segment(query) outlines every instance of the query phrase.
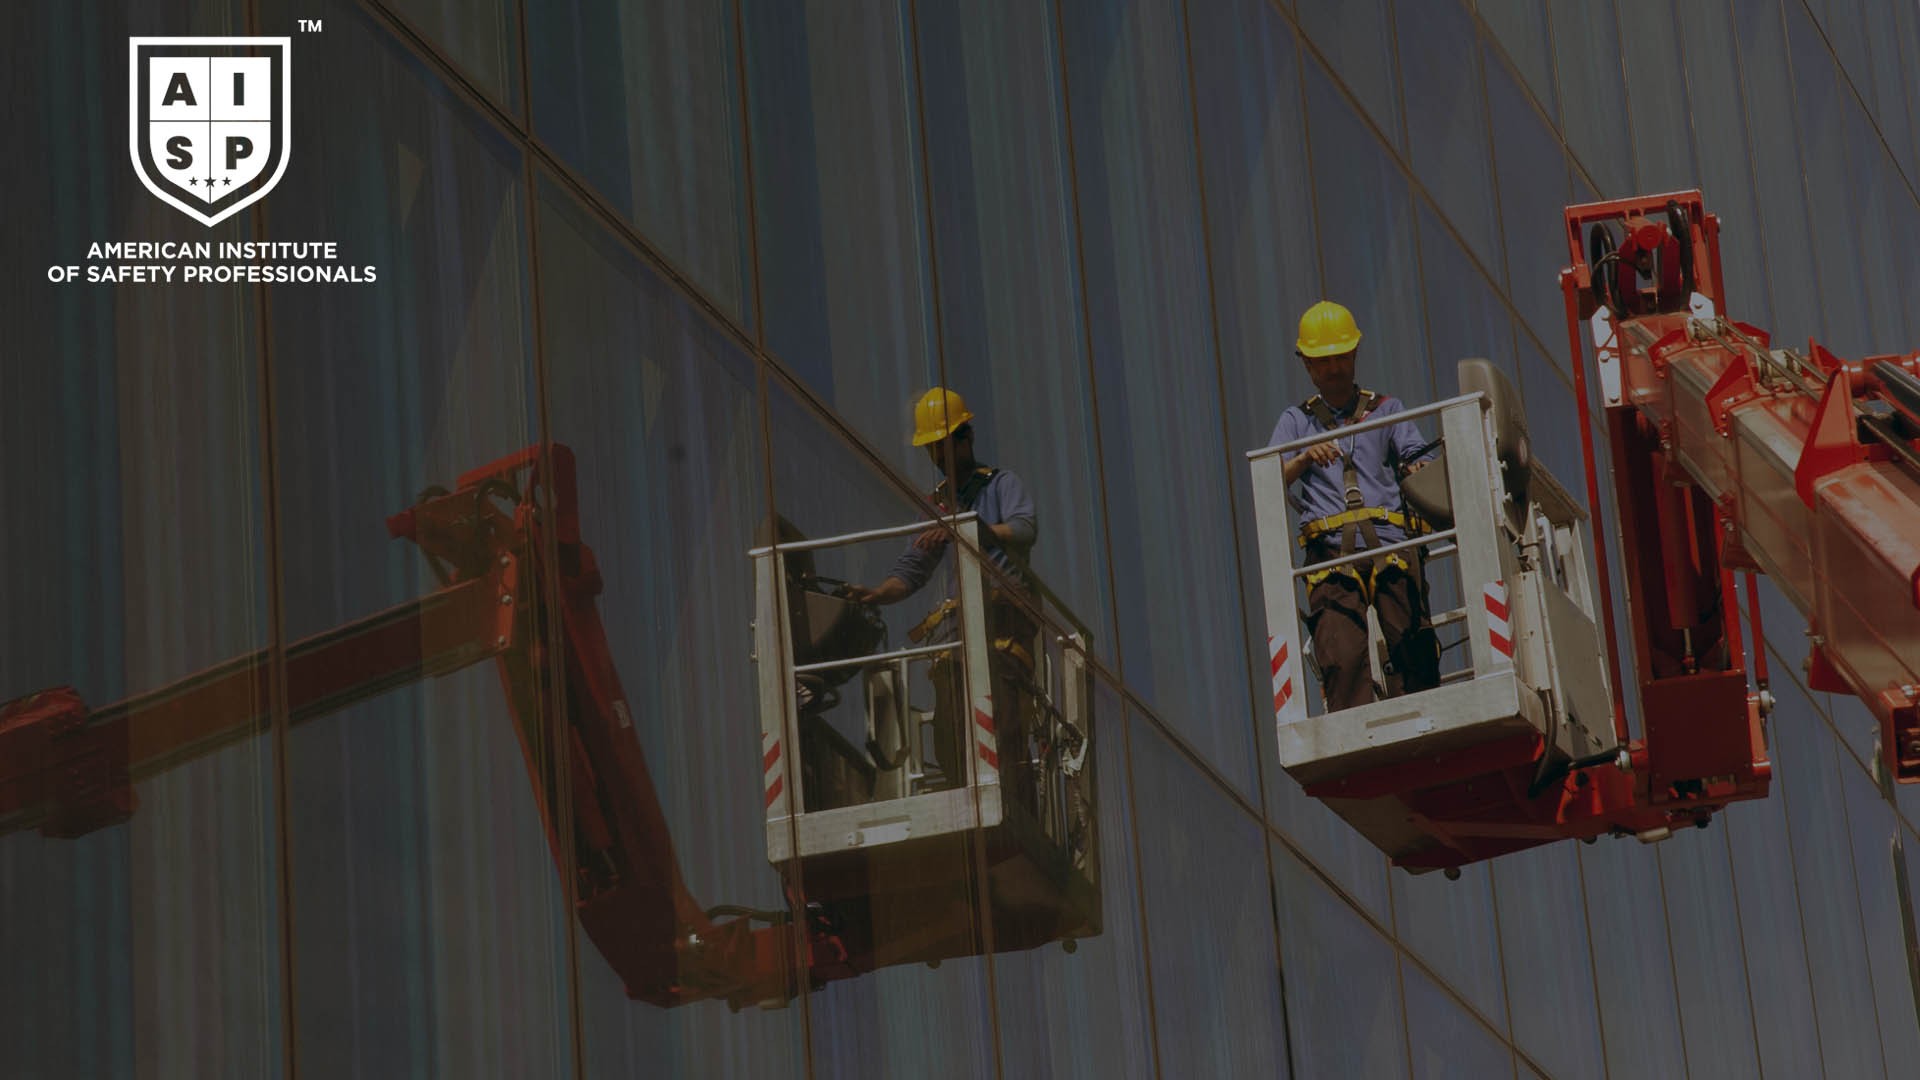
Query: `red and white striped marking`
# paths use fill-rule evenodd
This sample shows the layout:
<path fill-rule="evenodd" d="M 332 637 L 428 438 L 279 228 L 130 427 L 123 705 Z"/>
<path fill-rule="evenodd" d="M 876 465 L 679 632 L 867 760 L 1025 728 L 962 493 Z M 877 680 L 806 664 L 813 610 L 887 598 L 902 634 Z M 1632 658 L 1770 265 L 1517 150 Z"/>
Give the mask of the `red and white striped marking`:
<path fill-rule="evenodd" d="M 781 761 L 782 751 L 780 742 L 770 733 L 763 733 L 763 778 L 765 794 L 765 806 L 770 810 L 784 790 L 783 770 Z"/>
<path fill-rule="evenodd" d="M 1288 641 L 1282 640 L 1276 644 L 1270 636 L 1269 645 L 1272 650 L 1270 660 L 1274 710 L 1278 718 L 1294 695 L 1292 665 L 1288 663 L 1291 652 Z"/>
<path fill-rule="evenodd" d="M 992 710 L 991 696 L 987 695 L 976 701 L 973 709 L 974 735 L 979 766 L 978 782 L 983 783 L 996 779 L 998 770 L 997 737 Z"/>
<path fill-rule="evenodd" d="M 1507 591 L 1503 582 L 1496 580 L 1486 584 L 1483 590 L 1490 642 L 1495 651 L 1511 659 L 1514 653 L 1510 620 L 1510 610 Z"/>

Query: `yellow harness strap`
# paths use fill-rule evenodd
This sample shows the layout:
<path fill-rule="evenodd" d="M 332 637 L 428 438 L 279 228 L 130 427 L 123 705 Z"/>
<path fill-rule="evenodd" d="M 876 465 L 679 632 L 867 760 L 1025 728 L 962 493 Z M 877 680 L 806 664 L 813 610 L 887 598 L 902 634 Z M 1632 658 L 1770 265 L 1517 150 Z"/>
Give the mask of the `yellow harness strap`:
<path fill-rule="evenodd" d="M 1423 522 L 1402 512 L 1375 507 L 1362 507 L 1306 522 L 1301 526 L 1298 542 L 1303 549 L 1313 540 L 1323 535 L 1364 519 L 1380 521 L 1399 527 L 1410 535 L 1419 535 L 1429 531 Z"/>
<path fill-rule="evenodd" d="M 1325 570 L 1309 572 L 1305 578 L 1309 591 L 1333 576 L 1338 575 L 1352 579 L 1369 603 L 1379 575 L 1388 566 L 1395 567 L 1408 574 L 1413 574 L 1412 565 L 1398 552 L 1388 554 L 1373 561 L 1364 576 L 1357 567 L 1370 564 L 1347 564 Z"/>

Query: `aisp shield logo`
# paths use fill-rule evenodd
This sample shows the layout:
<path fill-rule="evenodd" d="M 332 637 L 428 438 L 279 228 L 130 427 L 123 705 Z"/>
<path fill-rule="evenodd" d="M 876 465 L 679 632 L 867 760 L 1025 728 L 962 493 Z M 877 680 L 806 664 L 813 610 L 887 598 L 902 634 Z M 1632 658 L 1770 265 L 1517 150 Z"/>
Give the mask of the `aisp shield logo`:
<path fill-rule="evenodd" d="M 290 39 L 285 37 L 136 37 L 130 39 L 130 152 L 136 174 L 154 195 L 207 225 L 215 225 L 268 194 L 286 170 L 290 138 Z"/>

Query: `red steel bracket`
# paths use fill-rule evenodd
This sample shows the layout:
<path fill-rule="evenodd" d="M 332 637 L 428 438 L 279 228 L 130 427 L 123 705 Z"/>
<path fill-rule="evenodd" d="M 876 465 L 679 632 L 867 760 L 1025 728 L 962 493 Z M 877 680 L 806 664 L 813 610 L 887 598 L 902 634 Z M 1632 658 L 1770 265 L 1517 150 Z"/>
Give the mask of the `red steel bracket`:
<path fill-rule="evenodd" d="M 1707 394 L 1706 401 L 1708 410 L 1716 431 L 1724 438 L 1731 434 L 1731 413 L 1733 409 L 1758 396 L 1758 387 L 1751 368 L 1744 353 L 1736 354 Z"/>
<path fill-rule="evenodd" d="M 1815 509 L 1814 486 L 1820 478 L 1841 468 L 1866 460 L 1867 454 L 1859 441 L 1856 429 L 1850 378 L 1841 364 L 1815 344 L 1816 355 L 1824 355 L 1832 373 L 1820 401 L 1794 473 L 1796 492 L 1808 509 Z"/>

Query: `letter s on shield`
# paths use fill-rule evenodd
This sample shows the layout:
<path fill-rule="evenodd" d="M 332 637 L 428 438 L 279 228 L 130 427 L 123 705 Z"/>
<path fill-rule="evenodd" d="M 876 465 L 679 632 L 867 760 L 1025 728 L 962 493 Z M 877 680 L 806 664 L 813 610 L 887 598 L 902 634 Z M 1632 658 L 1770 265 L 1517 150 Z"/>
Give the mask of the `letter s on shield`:
<path fill-rule="evenodd" d="M 130 38 L 129 149 L 135 172 L 152 194 L 210 227 L 266 196 L 285 172 L 290 149 L 290 39 L 285 37 L 134 37 Z"/>

